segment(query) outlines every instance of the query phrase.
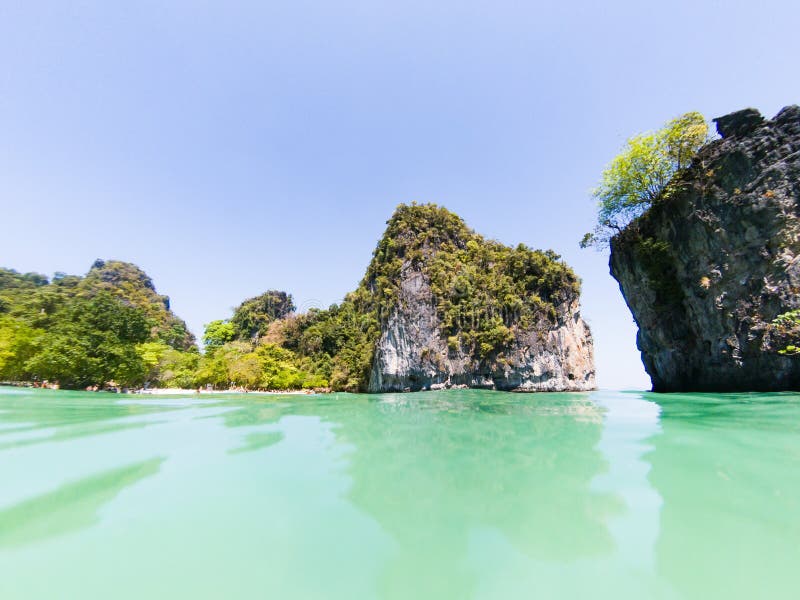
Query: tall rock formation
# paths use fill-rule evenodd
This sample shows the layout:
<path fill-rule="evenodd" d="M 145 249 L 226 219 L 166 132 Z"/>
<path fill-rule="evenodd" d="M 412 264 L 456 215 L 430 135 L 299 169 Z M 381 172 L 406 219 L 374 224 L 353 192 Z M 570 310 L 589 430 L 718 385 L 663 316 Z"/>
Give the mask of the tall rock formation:
<path fill-rule="evenodd" d="M 380 329 L 369 374 L 368 391 L 381 392 L 467 387 L 516 391 L 578 391 L 595 389 L 592 336 L 580 315 L 578 278 L 554 253 L 531 250 L 522 245 L 512 248 L 485 239 L 466 227 L 461 218 L 435 205 L 399 206 L 377 248 L 362 286 L 377 300 Z"/>
<path fill-rule="evenodd" d="M 779 340 L 770 324 L 777 315 L 800 306 L 800 106 L 788 106 L 772 120 L 765 120 L 756 110 L 748 109 L 715 119 L 720 138 L 701 149 L 690 168 L 671 184 L 671 193 L 659 201 L 612 240 L 610 268 L 639 327 L 637 343 L 655 391 L 747 391 L 800 389 L 800 360 L 776 353 L 786 340 Z"/>

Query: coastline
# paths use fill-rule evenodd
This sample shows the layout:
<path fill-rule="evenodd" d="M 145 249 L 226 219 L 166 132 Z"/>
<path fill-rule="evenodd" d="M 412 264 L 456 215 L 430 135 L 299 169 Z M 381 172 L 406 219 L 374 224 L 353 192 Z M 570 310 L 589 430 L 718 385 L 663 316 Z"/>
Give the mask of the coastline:
<path fill-rule="evenodd" d="M 321 388 L 315 389 L 267 390 L 247 390 L 239 388 L 224 390 L 176 388 L 121 389 L 116 388 L 105 388 L 107 389 L 65 390 L 69 391 L 79 391 L 101 393 L 113 393 L 143 395 L 169 396 L 237 394 L 262 395 L 317 395 L 330 393 L 330 390 Z M 48 383 L 13 381 L 0 381 L 0 386 L 40 389 L 61 390 L 61 385 Z"/>
<path fill-rule="evenodd" d="M 174 388 L 153 388 L 130 391 L 128 393 L 140 395 L 218 395 L 222 394 L 255 395 L 317 395 L 324 392 L 310 390 L 289 390 L 257 391 L 236 389 L 230 390 L 205 390 Z"/>

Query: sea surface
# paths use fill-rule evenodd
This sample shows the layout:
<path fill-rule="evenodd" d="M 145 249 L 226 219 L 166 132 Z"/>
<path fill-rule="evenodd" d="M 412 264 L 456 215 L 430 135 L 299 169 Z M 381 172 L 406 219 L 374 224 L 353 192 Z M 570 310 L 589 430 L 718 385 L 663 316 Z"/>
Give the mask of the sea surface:
<path fill-rule="evenodd" d="M 800 597 L 800 394 L 660 395 L 638 392 L 601 392 L 581 394 L 515 394 L 479 391 L 453 391 L 395 395 L 259 396 L 255 395 L 143 396 L 0 388 L 0 599 L 20 599 L 391 598 L 406 599 L 623 598 L 771 599 Z"/>

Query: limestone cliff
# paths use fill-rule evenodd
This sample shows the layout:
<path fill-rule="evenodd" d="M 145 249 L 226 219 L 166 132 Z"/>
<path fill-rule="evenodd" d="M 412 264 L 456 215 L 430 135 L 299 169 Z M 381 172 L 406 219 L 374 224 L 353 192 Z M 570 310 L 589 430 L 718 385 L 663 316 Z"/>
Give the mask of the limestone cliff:
<path fill-rule="evenodd" d="M 461 219 L 436 205 L 399 207 L 377 249 L 363 284 L 379 301 L 380 331 L 369 376 L 369 392 L 408 391 L 446 388 L 455 386 L 517 391 L 566 391 L 589 390 L 595 387 L 592 336 L 579 311 L 579 283 L 573 272 L 551 252 L 534 251 L 522 246 L 511 248 L 486 240 L 466 227 Z"/>
<path fill-rule="evenodd" d="M 700 151 L 690 168 L 671 184 L 671 192 L 612 240 L 610 268 L 638 325 L 637 343 L 655 391 L 748 391 L 798 389 L 800 385 L 800 359 L 778 355 L 779 343 L 769 323 L 779 314 L 800 306 L 800 106 L 785 107 L 773 120 L 767 120 L 751 108 L 715 120 L 721 139 L 711 142 Z"/>

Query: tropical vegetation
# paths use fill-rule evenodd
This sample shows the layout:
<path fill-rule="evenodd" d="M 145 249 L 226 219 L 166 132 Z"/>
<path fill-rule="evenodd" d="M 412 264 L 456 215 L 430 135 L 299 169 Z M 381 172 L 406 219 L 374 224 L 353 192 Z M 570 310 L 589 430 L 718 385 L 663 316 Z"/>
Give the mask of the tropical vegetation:
<path fill-rule="evenodd" d="M 447 337 L 451 348 L 484 358 L 496 351 L 511 339 L 513 327 L 528 328 L 542 320 L 555 320 L 558 306 L 577 297 L 581 285 L 574 272 L 552 251 L 533 250 L 521 244 L 513 248 L 484 238 L 467 227 L 461 218 L 444 208 L 434 204 L 420 205 L 400 205 L 389 222 L 386 233 L 378 245 L 361 288 L 371 293 L 382 317 L 387 317 L 398 300 L 400 276 L 402 269 L 416 269 L 429 279 L 436 303 L 436 310 L 442 334 Z"/>
<path fill-rule="evenodd" d="M 668 122 L 660 130 L 637 135 L 627 140 L 622 152 L 613 159 L 603 172 L 598 187 L 593 190 L 592 195 L 598 203 L 597 224 L 593 232 L 585 234 L 581 242 L 582 247 L 594 247 L 601 250 L 606 249 L 611 238 L 622 231 L 630 222 L 641 215 L 656 201 L 668 198 L 671 190 L 670 183 L 675 181 L 676 175 L 688 167 L 699 149 L 709 141 L 708 125 L 703 115 L 697 112 L 690 112 Z"/>
<path fill-rule="evenodd" d="M 51 381 L 72 389 L 92 386 L 149 387 L 277 389 L 324 388 L 354 392 L 366 390 L 381 326 L 398 308 L 403 272 L 416 270 L 429 280 L 439 324 L 451 351 L 472 357 L 476 361 L 502 359 L 502 348 L 513 339 L 515 328 L 549 327 L 557 317 L 557 307 L 578 297 L 579 279 L 552 251 L 533 250 L 525 246 L 508 247 L 474 233 L 459 217 L 439 205 L 399 205 L 376 248 L 364 278 L 355 290 L 330 308 L 297 314 L 292 295 L 273 289 L 242 302 L 229 318 L 213 320 L 204 327 L 202 352 L 182 321 L 171 312 L 168 297 L 159 295 L 149 277 L 134 264 L 97 260 L 85 277 L 56 274 L 51 280 L 39 274 L 0 269 L 0 381 Z"/>
<path fill-rule="evenodd" d="M 70 276 L 57 272 L 51 280 L 37 273 L 21 274 L 9 269 L 0 269 L 0 381 L 53 381 L 70 388 L 109 384 L 122 387 L 142 385 L 153 379 L 168 384 L 180 370 L 177 365 L 188 360 L 183 355 L 197 356 L 198 351 L 194 339 L 184 323 L 171 312 L 168 298 L 157 294 L 150 278 L 136 266 L 118 261 L 97 260 L 85 277 Z"/>

